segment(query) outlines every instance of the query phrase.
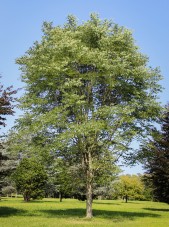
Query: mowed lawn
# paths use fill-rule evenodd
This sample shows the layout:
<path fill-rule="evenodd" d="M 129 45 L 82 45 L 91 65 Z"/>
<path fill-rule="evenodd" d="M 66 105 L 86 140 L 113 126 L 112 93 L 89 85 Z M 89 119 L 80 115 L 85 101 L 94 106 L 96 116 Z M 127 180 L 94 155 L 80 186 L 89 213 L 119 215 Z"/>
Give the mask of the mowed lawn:
<path fill-rule="evenodd" d="M 50 227 L 69 226 L 67 227 L 76 226 L 98 226 L 131 227 L 165 227 L 169 226 L 169 205 L 164 203 L 135 201 L 129 201 L 127 204 L 121 200 L 95 200 L 93 203 L 93 210 L 94 216 L 91 221 L 85 218 L 85 202 L 71 199 L 66 199 L 60 203 L 58 199 L 44 199 L 40 201 L 33 201 L 29 203 L 25 203 L 22 199 L 14 198 L 3 198 L 0 202 L 0 227 Z"/>

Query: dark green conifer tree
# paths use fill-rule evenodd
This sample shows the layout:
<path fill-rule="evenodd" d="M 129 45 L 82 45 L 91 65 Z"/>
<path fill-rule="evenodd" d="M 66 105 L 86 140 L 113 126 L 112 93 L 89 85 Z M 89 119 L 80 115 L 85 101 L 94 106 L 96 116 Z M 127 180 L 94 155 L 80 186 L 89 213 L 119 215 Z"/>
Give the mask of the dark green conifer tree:
<path fill-rule="evenodd" d="M 150 179 L 152 180 L 153 188 L 153 193 L 154 199 L 158 201 L 163 202 L 169 203 L 169 105 L 168 105 L 161 120 L 161 126 L 162 124 L 161 131 L 158 135 L 154 136 L 153 141 L 149 146 L 150 147 L 149 151 L 151 154 L 146 165 L 147 171 L 149 174 Z"/>

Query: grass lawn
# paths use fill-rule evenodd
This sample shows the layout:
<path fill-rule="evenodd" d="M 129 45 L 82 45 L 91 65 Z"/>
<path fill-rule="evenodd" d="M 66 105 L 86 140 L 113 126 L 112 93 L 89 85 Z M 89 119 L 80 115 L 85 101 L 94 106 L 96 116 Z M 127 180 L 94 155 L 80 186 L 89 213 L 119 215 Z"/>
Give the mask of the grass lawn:
<path fill-rule="evenodd" d="M 40 201 L 32 201 L 26 204 L 23 199 L 13 198 L 3 198 L 0 202 L 0 227 L 56 227 L 65 226 L 69 227 L 76 226 L 95 226 L 99 227 L 100 226 L 104 227 L 108 226 L 121 227 L 165 227 L 169 226 L 169 205 L 163 203 L 151 202 L 133 201 L 129 201 L 127 204 L 119 200 L 115 201 L 109 200 L 95 200 L 93 203 L 93 209 L 94 217 L 91 221 L 85 218 L 85 202 L 80 201 L 71 199 L 66 199 L 60 203 L 58 199 L 44 199 Z"/>

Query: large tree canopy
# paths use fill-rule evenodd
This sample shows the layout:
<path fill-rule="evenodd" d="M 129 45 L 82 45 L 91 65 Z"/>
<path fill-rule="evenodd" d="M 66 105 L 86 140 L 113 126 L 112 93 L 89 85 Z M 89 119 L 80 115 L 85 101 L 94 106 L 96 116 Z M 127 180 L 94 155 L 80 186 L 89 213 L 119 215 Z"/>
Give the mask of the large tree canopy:
<path fill-rule="evenodd" d="M 159 112 L 159 105 L 156 100 L 156 95 L 159 91 L 160 87 L 157 82 L 161 79 L 158 69 L 153 69 L 147 66 L 148 58 L 141 54 L 134 42 L 131 32 L 123 27 L 106 20 L 101 20 L 96 14 L 91 14 L 90 20 L 78 25 L 74 16 L 68 16 L 68 21 L 62 28 L 61 26 L 53 27 L 51 23 L 44 23 L 43 28 L 44 34 L 40 42 L 35 42 L 33 46 L 27 51 L 25 55 L 16 60 L 19 65 L 22 72 L 22 79 L 26 86 L 26 92 L 21 101 L 21 108 L 25 110 L 25 116 L 19 121 L 22 126 L 22 135 L 31 132 L 32 139 L 39 133 L 46 131 L 52 134 L 52 138 L 48 144 L 48 151 L 57 153 L 60 156 L 71 162 L 80 164 L 85 176 L 87 203 L 87 217 L 92 217 L 92 195 L 94 179 L 102 169 L 109 171 L 109 166 L 111 166 L 111 162 L 115 160 L 115 156 L 120 155 L 127 150 L 128 145 L 136 135 L 140 135 L 144 136 L 149 128 L 151 122 L 155 120 Z M 108 168 L 104 168 L 107 164 Z"/>

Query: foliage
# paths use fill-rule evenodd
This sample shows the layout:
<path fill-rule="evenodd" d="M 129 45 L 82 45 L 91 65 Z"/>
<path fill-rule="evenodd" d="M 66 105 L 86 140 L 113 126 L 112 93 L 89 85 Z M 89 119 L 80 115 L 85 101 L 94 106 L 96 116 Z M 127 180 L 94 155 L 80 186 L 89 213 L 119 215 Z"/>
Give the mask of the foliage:
<path fill-rule="evenodd" d="M 2 189 L 2 188 L 8 186 L 8 184 L 9 180 L 7 179 L 10 175 L 16 168 L 17 162 L 16 156 L 10 154 L 8 151 L 7 147 L 8 147 L 7 143 L 4 142 L 0 144 L 3 145 L 0 148 L 0 194 Z"/>
<path fill-rule="evenodd" d="M 16 195 L 16 189 L 12 186 L 7 186 L 2 188 L 2 192 L 3 196 L 9 196 L 10 195 L 11 197 L 12 193 L 15 193 Z"/>
<path fill-rule="evenodd" d="M 44 191 L 47 178 L 47 175 L 44 168 L 42 164 L 40 164 L 38 160 L 32 159 L 24 158 L 20 163 L 18 167 L 17 167 L 15 171 L 12 175 L 12 179 L 13 179 L 16 185 L 18 192 L 23 194 L 24 199 L 26 202 L 30 201 L 31 197 L 33 199 L 39 199 L 44 197 Z"/>
<path fill-rule="evenodd" d="M 54 152 L 53 152 L 49 149 L 52 138 L 52 132 L 47 133 L 45 130 L 35 134 L 30 132 L 29 134 L 24 133 L 20 131 L 14 126 L 9 132 L 8 135 L 7 139 L 8 147 L 7 146 L 8 152 L 12 155 L 17 155 L 20 159 L 24 158 L 33 157 L 36 159 L 38 158 L 39 161 L 44 164 L 45 167 L 48 167 L 52 163 L 56 156 Z"/>
<path fill-rule="evenodd" d="M 168 104 L 161 120 L 161 131 L 159 132 L 153 132 L 153 136 L 151 141 L 143 148 L 143 151 L 148 153 L 149 155 L 146 162 L 145 167 L 147 169 L 148 177 L 151 182 L 153 186 L 153 195 L 155 200 L 169 203 L 169 106 Z"/>
<path fill-rule="evenodd" d="M 140 176 L 140 178 L 144 186 L 144 190 L 143 192 L 144 196 L 144 200 L 147 201 L 153 201 L 153 186 L 151 178 L 152 177 L 148 174 L 144 174 Z"/>
<path fill-rule="evenodd" d="M 5 126 L 5 122 L 6 120 L 5 116 L 8 115 L 13 115 L 14 113 L 14 109 L 13 111 L 14 106 L 12 105 L 15 100 L 14 96 L 12 95 L 16 94 L 17 91 L 12 89 L 14 88 L 11 86 L 4 89 L 4 87 L 0 81 L 0 126 Z M 11 169 L 13 169 L 14 165 L 12 161 L 12 168 L 11 165 L 11 161 L 9 157 L 6 152 L 5 148 L 3 145 L 2 141 L 0 141 L 0 192 L 1 190 L 4 182 L 3 181 L 6 176 L 10 173 Z M 0 135 L 0 138 L 2 138 L 2 135 Z M 1 76 L 0 78 L 1 80 Z"/>
<path fill-rule="evenodd" d="M 63 197 L 71 197 L 72 195 L 72 186 L 75 180 L 69 167 L 68 163 L 65 163 L 61 158 L 57 158 L 49 169 L 49 177 L 48 184 L 52 186 L 53 188 L 53 194 L 59 194 L 60 200 L 61 202 Z"/>
<path fill-rule="evenodd" d="M 18 121 L 19 135 L 27 135 L 30 145 L 34 136 L 47 132 L 50 137 L 44 137 L 51 142 L 47 144 L 48 149 L 51 153 L 53 152 L 67 161 L 73 166 L 76 164 L 83 170 L 83 181 L 86 185 L 87 207 L 87 217 L 92 217 L 92 197 L 95 179 L 99 174 L 103 170 L 109 169 L 110 163 L 129 150 L 129 145 L 133 138 L 139 135 L 144 136 L 148 133 L 152 122 L 155 120 L 161 108 L 156 100 L 156 95 L 162 89 L 158 83 L 161 77 L 158 69 L 153 69 L 147 66 L 148 58 L 141 54 L 135 44 L 131 32 L 123 27 L 106 20 L 101 21 L 97 14 L 91 14 L 90 20 L 78 25 L 74 16 L 68 16 L 68 22 L 62 27 L 53 27 L 51 23 L 44 23 L 43 30 L 44 34 L 40 42 L 35 42 L 33 46 L 27 51 L 25 55 L 16 60 L 19 65 L 22 72 L 22 81 L 26 83 L 26 92 L 20 101 L 20 106 L 25 112 L 24 117 Z"/>
<path fill-rule="evenodd" d="M 128 175 L 123 175 L 119 176 L 119 179 L 113 183 L 113 192 L 112 194 L 113 198 L 117 199 L 118 198 L 122 198 L 126 200 L 126 203 L 128 199 L 133 200 L 143 200 L 145 199 L 144 192 L 144 185 L 141 179 L 141 176 L 136 175 L 132 175 L 126 174 Z"/>
<path fill-rule="evenodd" d="M 14 111 L 13 108 L 15 107 L 11 104 L 13 103 L 15 99 L 14 99 L 13 95 L 16 94 L 17 91 L 15 89 L 14 91 L 12 86 L 8 87 L 5 90 L 2 84 L 1 83 L 0 81 L 0 126 L 5 126 L 5 120 L 6 120 L 5 116 L 8 115 L 13 115 Z"/>

